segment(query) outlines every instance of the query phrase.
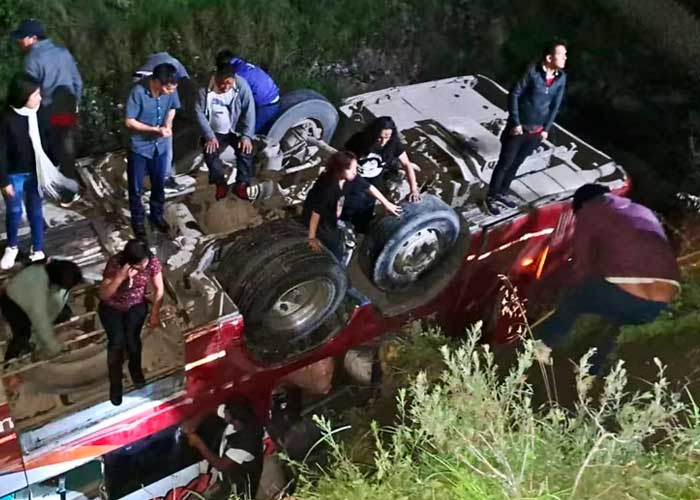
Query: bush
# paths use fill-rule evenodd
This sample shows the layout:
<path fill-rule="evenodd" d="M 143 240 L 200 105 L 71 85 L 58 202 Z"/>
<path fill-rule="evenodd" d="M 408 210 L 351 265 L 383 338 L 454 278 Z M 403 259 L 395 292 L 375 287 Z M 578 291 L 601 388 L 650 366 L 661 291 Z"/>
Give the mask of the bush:
<path fill-rule="evenodd" d="M 663 367 L 657 359 L 658 377 L 647 391 L 627 393 L 627 373 L 621 361 L 607 375 L 601 395 L 594 401 L 590 395 L 593 378 L 585 374 L 590 352 L 581 359 L 582 370 L 577 379 L 578 404 L 570 411 L 551 404 L 542 409 L 534 409 L 531 400 L 533 391 L 526 374 L 537 362 L 538 346 L 528 339 L 516 364 L 504 378 L 498 375 L 491 350 L 477 343 L 481 333 L 475 327 L 462 346 L 440 348 L 445 368 L 437 382 L 431 384 L 423 371 L 397 395 L 397 417 L 395 425 L 383 428 L 373 423 L 370 434 L 375 453 L 369 464 L 352 461 L 329 420 L 317 419 L 333 457 L 332 465 L 320 472 L 305 470 L 297 498 L 341 499 L 352 498 L 500 499 L 507 498 L 640 498 L 696 498 L 700 485 L 697 457 L 700 450 L 700 407 L 681 403 L 679 395 L 670 391 Z"/>

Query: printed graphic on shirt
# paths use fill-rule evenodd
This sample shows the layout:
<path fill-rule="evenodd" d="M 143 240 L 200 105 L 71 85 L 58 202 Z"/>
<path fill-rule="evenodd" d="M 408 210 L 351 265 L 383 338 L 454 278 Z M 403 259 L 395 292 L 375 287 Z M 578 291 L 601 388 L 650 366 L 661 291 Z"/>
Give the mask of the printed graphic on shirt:
<path fill-rule="evenodd" d="M 358 161 L 358 173 L 365 178 L 374 178 L 378 176 L 382 173 L 384 166 L 384 161 L 381 155 L 374 153 L 370 153 Z"/>

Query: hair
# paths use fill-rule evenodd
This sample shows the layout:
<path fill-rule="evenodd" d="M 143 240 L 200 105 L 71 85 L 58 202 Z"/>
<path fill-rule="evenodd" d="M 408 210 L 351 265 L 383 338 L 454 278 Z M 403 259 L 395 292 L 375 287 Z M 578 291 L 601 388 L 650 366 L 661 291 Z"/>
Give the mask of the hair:
<path fill-rule="evenodd" d="M 214 75 L 216 79 L 221 80 L 229 78 L 233 78 L 235 76 L 235 72 L 233 67 L 230 63 L 226 64 L 218 65 Z"/>
<path fill-rule="evenodd" d="M 121 253 L 121 258 L 124 264 L 136 265 L 146 259 L 150 259 L 152 256 L 151 252 L 147 245 L 144 241 L 137 239 L 133 239 L 128 241 Z"/>
<path fill-rule="evenodd" d="M 44 265 L 49 279 L 49 283 L 56 285 L 63 289 L 69 290 L 81 282 L 83 278 L 82 273 L 78 265 L 71 261 L 55 259 Z"/>
<path fill-rule="evenodd" d="M 232 60 L 235 55 L 230 49 L 222 49 L 216 54 L 215 59 L 215 63 L 217 68 L 225 64 L 230 65 Z"/>
<path fill-rule="evenodd" d="M 152 75 L 152 79 L 158 81 L 162 85 L 178 84 L 177 74 L 177 71 L 174 65 L 167 63 L 163 63 L 154 67 Z"/>
<path fill-rule="evenodd" d="M 27 74 L 22 73 L 14 76 L 10 82 L 8 89 L 7 100 L 7 104 L 15 108 L 21 108 L 25 106 L 29 98 L 36 90 L 40 89 L 41 85 L 39 81 Z"/>
<path fill-rule="evenodd" d="M 567 47 L 568 43 L 564 40 L 559 38 L 553 38 L 544 44 L 542 48 L 541 57 L 542 61 L 546 60 L 546 57 L 554 54 L 557 47 L 562 46 Z"/>
<path fill-rule="evenodd" d="M 231 419 L 238 420 L 241 424 L 245 425 L 256 421 L 256 416 L 251 405 L 250 401 L 242 397 L 226 402 L 225 407 L 226 411 L 228 412 Z"/>
<path fill-rule="evenodd" d="M 326 163 L 326 168 L 325 172 L 330 176 L 337 179 L 341 178 L 344 171 L 348 170 L 353 161 L 357 159 L 357 157 L 354 153 L 347 151 L 338 151 L 329 158 Z"/>
<path fill-rule="evenodd" d="M 396 125 L 394 121 L 391 117 L 387 116 L 382 116 L 377 118 L 370 124 L 368 128 L 371 134 L 372 141 L 376 141 L 380 137 L 383 130 L 392 130 L 392 140 L 396 139 L 397 132 Z"/>
<path fill-rule="evenodd" d="M 574 213 L 578 212 L 582 208 L 585 203 L 600 197 L 610 192 L 608 187 L 598 184 L 585 184 L 577 189 L 574 195 L 572 204 Z"/>

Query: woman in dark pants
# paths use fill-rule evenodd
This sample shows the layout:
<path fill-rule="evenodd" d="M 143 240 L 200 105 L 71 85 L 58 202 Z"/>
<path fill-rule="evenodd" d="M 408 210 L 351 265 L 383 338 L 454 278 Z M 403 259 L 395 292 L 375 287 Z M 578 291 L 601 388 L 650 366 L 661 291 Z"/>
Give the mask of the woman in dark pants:
<path fill-rule="evenodd" d="M 330 157 L 326 165 L 326 170 L 320 175 L 307 195 L 304 203 L 302 217 L 309 230 L 308 236 L 309 246 L 312 251 L 321 251 L 320 242 L 337 257 L 339 261 L 343 262 L 344 248 L 342 233 L 338 226 L 338 219 L 343 209 L 343 203 L 346 197 L 354 194 L 368 192 L 370 196 L 379 201 L 389 213 L 400 215 L 401 208 L 387 200 L 378 189 L 362 178 L 357 176 L 357 160 L 354 154 L 350 152 L 337 152 Z"/>
<path fill-rule="evenodd" d="M 160 262 L 157 257 L 152 255 L 145 242 L 138 240 L 131 240 L 126 245 L 123 251 L 109 259 L 104 272 L 99 292 L 100 302 L 98 310 L 99 316 L 108 338 L 108 363 L 110 387 L 110 400 L 115 405 L 120 405 L 122 401 L 122 369 L 125 350 L 129 360 L 128 367 L 134 386 L 140 388 L 146 384 L 141 365 L 141 331 L 147 316 L 147 307 L 145 296 L 147 287 L 150 282 L 156 292 L 149 320 L 149 327 L 154 328 L 160 324 L 160 309 L 163 300 L 164 288 Z"/>

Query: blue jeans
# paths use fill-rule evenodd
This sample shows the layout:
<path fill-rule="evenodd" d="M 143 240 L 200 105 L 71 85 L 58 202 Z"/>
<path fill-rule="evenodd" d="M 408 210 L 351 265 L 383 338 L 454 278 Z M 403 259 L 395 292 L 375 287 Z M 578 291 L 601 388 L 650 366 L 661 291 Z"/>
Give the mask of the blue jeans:
<path fill-rule="evenodd" d="M 217 185 L 226 185 L 226 179 L 224 174 L 223 165 L 219 155 L 229 146 L 233 146 L 236 156 L 237 171 L 236 178 L 236 184 L 241 183 L 250 184 L 254 171 L 253 159 L 252 155 L 243 154 L 239 146 L 239 137 L 232 133 L 226 134 L 218 134 L 217 132 L 216 137 L 219 143 L 219 148 L 212 153 L 204 152 L 204 159 L 209 171 L 209 183 Z"/>
<path fill-rule="evenodd" d="M 585 314 L 592 314 L 600 316 L 617 326 L 628 325 L 638 325 L 653 322 L 668 305 L 667 303 L 651 301 L 639 298 L 626 292 L 619 287 L 601 278 L 597 278 L 588 281 L 565 297 L 553 315 L 542 323 L 535 331 L 535 335 L 552 348 L 563 341 L 578 317 Z M 617 329 L 608 330 L 608 332 L 597 347 L 597 352 L 591 359 L 591 374 L 598 374 L 607 356 L 615 348 L 617 333 Z"/>
<path fill-rule="evenodd" d="M 256 121 L 255 134 L 263 134 L 267 132 L 273 121 L 278 116 L 280 105 L 279 99 L 277 102 L 258 107 L 256 105 Z"/>
<path fill-rule="evenodd" d="M 32 244 L 34 251 L 42 251 L 44 240 L 44 223 L 42 205 L 42 200 L 39 194 L 37 176 L 33 173 L 24 173 L 20 174 L 12 174 L 8 176 L 15 193 L 11 199 L 4 195 L 6 207 L 6 222 L 8 245 L 14 247 L 18 246 L 18 234 L 23 212 L 22 203 L 25 204 L 31 230 Z"/>
<path fill-rule="evenodd" d="M 159 155 L 157 149 L 152 158 L 148 158 L 132 151 L 129 152 L 127 169 L 129 202 L 132 226 L 137 227 L 143 227 L 145 214 L 141 199 L 143 192 L 143 178 L 148 173 L 151 182 L 150 215 L 151 220 L 162 220 L 164 208 L 164 185 L 167 168 L 167 154 Z"/>

